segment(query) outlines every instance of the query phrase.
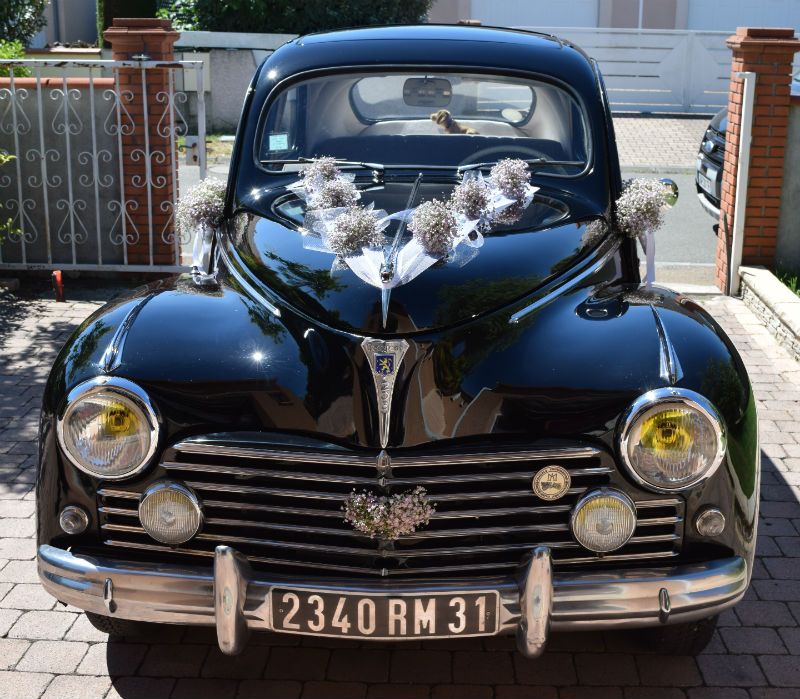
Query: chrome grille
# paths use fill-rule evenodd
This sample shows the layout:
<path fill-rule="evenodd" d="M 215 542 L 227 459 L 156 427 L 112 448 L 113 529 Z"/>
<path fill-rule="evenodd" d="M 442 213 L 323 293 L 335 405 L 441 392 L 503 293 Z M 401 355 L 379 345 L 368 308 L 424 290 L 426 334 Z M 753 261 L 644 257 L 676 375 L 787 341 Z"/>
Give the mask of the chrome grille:
<path fill-rule="evenodd" d="M 374 457 L 342 451 L 322 452 L 231 445 L 205 441 L 185 441 L 166 451 L 161 466 L 168 475 L 192 487 L 203 502 L 205 521 L 201 534 L 177 550 L 155 543 L 140 526 L 136 508 L 140 492 L 106 486 L 98 492 L 104 545 L 146 552 L 169 552 L 171 557 L 211 557 L 217 544 L 230 544 L 245 554 L 256 567 L 308 574 L 388 577 L 475 574 L 505 574 L 517 567 L 527 552 L 539 544 L 551 547 L 556 568 L 678 556 L 684 511 L 681 499 L 657 497 L 637 501 L 640 524 L 627 546 L 600 559 L 575 543 L 569 530 L 569 515 L 575 503 L 588 489 L 611 484 L 615 473 L 610 455 L 593 447 L 561 448 L 544 450 L 410 455 L 392 457 L 390 472 L 380 478 Z M 392 543 L 377 541 L 357 532 L 342 520 L 342 501 L 354 488 L 392 494 L 423 485 L 436 505 L 435 517 L 420 531 Z M 558 464 L 570 471 L 572 482 L 567 495 L 555 502 L 546 502 L 533 495 L 531 479 L 542 466 Z"/>

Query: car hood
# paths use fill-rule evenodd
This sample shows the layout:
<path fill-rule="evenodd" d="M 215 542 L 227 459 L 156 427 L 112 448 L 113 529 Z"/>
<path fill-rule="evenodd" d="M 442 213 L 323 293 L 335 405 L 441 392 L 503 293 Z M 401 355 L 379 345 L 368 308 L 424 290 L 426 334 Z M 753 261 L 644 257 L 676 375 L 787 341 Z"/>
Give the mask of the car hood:
<path fill-rule="evenodd" d="M 236 251 L 243 265 L 285 303 L 318 322 L 354 334 L 373 335 L 422 332 L 439 329 L 475 319 L 527 295 L 566 270 L 600 241 L 606 229 L 598 208 L 568 192 L 542 188 L 516 225 L 494 227 L 475 256 L 467 261 L 459 254 L 450 262 L 433 265 L 410 282 L 392 289 L 385 326 L 382 317 L 381 290 L 362 281 L 346 265 L 334 265 L 335 255 L 304 247 L 301 204 L 284 190 L 262 198 L 240 233 Z M 410 183 L 391 183 L 365 191 L 361 201 L 392 213 L 406 208 Z M 419 201 L 448 198 L 454 184 L 423 185 Z M 389 241 L 398 224 L 394 221 L 387 231 Z M 230 233 L 236 239 L 235 222 Z"/>

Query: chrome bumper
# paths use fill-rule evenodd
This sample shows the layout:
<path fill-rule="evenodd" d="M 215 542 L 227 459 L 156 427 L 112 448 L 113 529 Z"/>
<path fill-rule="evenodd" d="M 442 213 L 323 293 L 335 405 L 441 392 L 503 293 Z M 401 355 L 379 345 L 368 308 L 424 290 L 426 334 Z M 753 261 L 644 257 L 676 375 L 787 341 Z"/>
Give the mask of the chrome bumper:
<path fill-rule="evenodd" d="M 600 629 L 653 626 L 665 623 L 681 623 L 713 615 L 735 604 L 745 593 L 749 578 L 746 561 L 737 557 L 691 565 L 618 571 L 553 573 L 548 548 L 536 548 L 519 580 L 502 579 L 487 584 L 501 594 L 498 634 L 516 633 L 519 650 L 532 658 L 543 652 L 550 630 Z M 138 563 L 80 556 L 48 545 L 38 547 L 38 573 L 44 587 L 60 601 L 97 614 L 138 621 L 216 626 L 220 648 L 231 655 L 243 649 L 251 629 L 271 630 L 268 591 L 273 585 L 321 588 L 319 580 L 312 583 L 252 572 L 245 558 L 230 547 L 220 545 L 215 552 L 214 569 L 168 565 L 155 568 Z M 323 585 L 332 592 L 352 593 L 389 592 L 421 594 L 437 591 L 467 592 L 487 588 L 486 579 L 471 582 L 466 580 L 385 584 L 338 581 Z"/>

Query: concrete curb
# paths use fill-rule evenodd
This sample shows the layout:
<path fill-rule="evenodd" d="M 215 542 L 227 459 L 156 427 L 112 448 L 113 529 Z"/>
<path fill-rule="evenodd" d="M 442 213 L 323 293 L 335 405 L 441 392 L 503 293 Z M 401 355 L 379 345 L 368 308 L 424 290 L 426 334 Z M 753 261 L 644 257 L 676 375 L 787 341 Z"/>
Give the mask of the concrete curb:
<path fill-rule="evenodd" d="M 765 324 L 778 341 L 796 360 L 800 361 L 800 297 L 793 293 L 768 270 L 761 267 L 740 267 L 740 275 L 742 286 L 742 300 Z"/>

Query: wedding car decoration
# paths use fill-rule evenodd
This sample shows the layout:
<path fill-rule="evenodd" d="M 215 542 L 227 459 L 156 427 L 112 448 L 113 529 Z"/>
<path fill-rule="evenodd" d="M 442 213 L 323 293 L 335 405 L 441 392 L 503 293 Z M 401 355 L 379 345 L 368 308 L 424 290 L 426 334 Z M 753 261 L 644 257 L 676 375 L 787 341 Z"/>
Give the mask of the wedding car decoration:
<path fill-rule="evenodd" d="M 208 178 L 201 181 L 180 198 L 175 211 L 176 229 L 181 238 L 188 239 L 193 236 L 192 266 L 195 271 L 205 268 L 211 250 L 213 229 L 219 224 L 223 216 L 226 183 L 216 179 Z"/>
<path fill-rule="evenodd" d="M 503 159 L 491 168 L 489 177 L 485 179 L 479 170 L 467 171 L 447 201 L 434 199 L 412 207 L 419 189 L 420 179 L 414 185 L 406 209 L 392 214 L 357 203 L 361 196 L 350 178 L 342 173 L 333 157 L 324 156 L 313 160 L 304 171 L 299 181 L 288 188 L 307 203 L 302 232 L 304 247 L 335 254 L 332 273 L 346 265 L 363 281 L 381 290 L 384 327 L 386 322 L 391 289 L 409 282 L 438 262 L 463 266 L 475 257 L 483 243 L 483 236 L 495 225 L 516 223 L 530 204 L 538 188 L 531 185 L 527 163 L 519 159 Z M 394 238 L 390 241 L 385 234 L 393 220 L 399 222 Z M 404 241 L 406 227 L 412 235 Z"/>
<path fill-rule="evenodd" d="M 663 225 L 665 208 L 669 205 L 668 192 L 663 181 L 647 178 L 635 178 L 624 182 L 622 195 L 617 199 L 616 206 L 617 221 L 620 229 L 626 236 L 638 239 L 646 255 L 646 284 L 648 291 L 655 280 L 655 232 Z"/>
<path fill-rule="evenodd" d="M 381 496 L 365 491 L 359 493 L 354 490 L 345 501 L 343 508 L 345 521 L 351 524 L 355 530 L 381 540 L 394 541 L 402 536 L 415 532 L 417 528 L 428 523 L 435 510 L 435 505 L 429 502 L 425 488 L 418 486 L 412 490 L 389 497 Z"/>

